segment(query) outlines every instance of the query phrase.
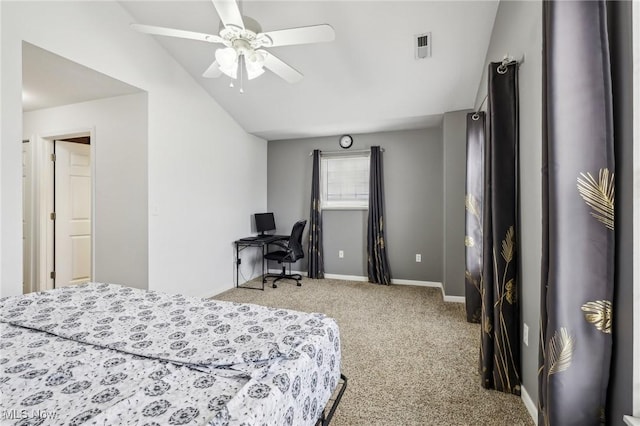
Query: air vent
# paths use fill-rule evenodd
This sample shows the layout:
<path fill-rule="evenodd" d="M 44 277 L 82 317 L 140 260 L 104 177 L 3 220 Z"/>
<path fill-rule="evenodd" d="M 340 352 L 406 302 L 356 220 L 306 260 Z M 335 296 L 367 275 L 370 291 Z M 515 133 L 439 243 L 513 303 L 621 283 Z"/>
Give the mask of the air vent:
<path fill-rule="evenodd" d="M 415 55 L 416 59 L 422 59 L 426 58 L 431 57 L 431 49 L 432 39 L 430 31 L 429 33 L 425 33 L 421 34 L 415 36 Z"/>

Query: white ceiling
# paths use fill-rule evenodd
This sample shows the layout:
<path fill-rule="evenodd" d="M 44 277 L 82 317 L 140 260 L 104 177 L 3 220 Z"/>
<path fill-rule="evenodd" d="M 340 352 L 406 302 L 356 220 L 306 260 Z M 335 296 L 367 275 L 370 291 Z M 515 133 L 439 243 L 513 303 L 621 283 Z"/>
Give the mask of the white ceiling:
<path fill-rule="evenodd" d="M 141 34 L 140 37 L 154 37 L 236 120 L 246 131 L 269 140 L 418 128 L 438 125 L 444 112 L 473 108 L 499 1 L 262 1 L 242 1 L 242 13 L 257 20 L 265 31 L 326 23 L 332 25 L 337 36 L 334 42 L 308 45 L 275 47 L 268 50 L 305 75 L 300 83 L 290 84 L 269 72 L 245 84 L 245 94 L 240 94 L 237 87 L 229 88 L 230 78 L 206 79 L 200 76 L 214 59 L 214 54 L 219 45 L 191 40 Z M 220 20 L 210 0 L 196 1 L 121 1 L 137 23 L 217 34 Z M 432 32 L 432 58 L 419 60 L 414 59 L 414 35 Z"/>
<path fill-rule="evenodd" d="M 140 92 L 141 90 L 137 88 L 103 74 L 28 43 L 23 42 L 22 58 L 23 64 L 23 111 L 30 111 L 110 97 Z"/>
<path fill-rule="evenodd" d="M 256 19 L 265 31 L 326 23 L 332 25 L 336 34 L 336 41 L 319 44 L 275 47 L 268 50 L 304 74 L 302 82 L 291 85 L 268 71 L 256 79 L 245 83 L 245 94 L 240 94 L 237 87 L 229 88 L 230 78 L 206 79 L 200 76 L 214 59 L 215 50 L 220 46 L 198 41 L 140 34 L 139 37 L 154 37 L 211 95 L 248 132 L 269 140 L 298 138 L 422 128 L 439 125 L 444 112 L 472 108 L 484 66 L 485 57 L 499 0 L 483 1 L 305 1 L 299 0 L 279 1 L 259 0 L 241 2 L 242 13 Z M 138 92 L 139 89 L 29 44 L 23 43 L 23 107 L 25 111 Z M 120 2 L 133 17 L 132 22 L 217 34 L 220 22 L 211 0 L 187 1 L 134 1 Z M 414 59 L 414 35 L 432 32 L 432 58 L 419 60 Z"/>

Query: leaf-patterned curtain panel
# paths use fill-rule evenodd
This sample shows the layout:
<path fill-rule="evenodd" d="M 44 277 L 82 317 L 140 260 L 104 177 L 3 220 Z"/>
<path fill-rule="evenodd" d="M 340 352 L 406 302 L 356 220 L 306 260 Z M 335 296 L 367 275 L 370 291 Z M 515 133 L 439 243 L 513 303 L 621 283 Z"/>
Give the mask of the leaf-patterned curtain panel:
<path fill-rule="evenodd" d="M 543 2 L 543 81 L 543 240 L 541 298 L 541 328 L 539 382 L 539 425 L 597 425 L 605 422 L 605 408 L 610 367 L 612 342 L 611 327 L 614 274 L 614 149 L 612 92 L 606 7 L 604 1 Z"/>
<path fill-rule="evenodd" d="M 518 94 L 517 63 L 513 62 L 508 64 L 494 63 L 489 64 L 488 98 L 489 130 L 487 143 L 485 147 L 485 166 L 483 246 L 481 335 L 481 376 L 483 387 L 520 395 L 520 341 L 519 337 L 520 317 L 517 282 L 518 255 L 517 250 L 517 205 L 518 149 Z"/>
<path fill-rule="evenodd" d="M 485 125 L 485 112 L 475 112 L 467 114 L 466 177 L 466 184 L 465 207 L 466 211 L 465 242 L 465 301 L 467 321 L 475 323 L 481 322 L 481 308 L 482 304 L 480 284 L 482 279 L 483 251 L 483 216 L 482 212 L 483 200 Z"/>
<path fill-rule="evenodd" d="M 313 150 L 313 156 L 311 197 L 310 206 L 310 223 L 308 253 L 308 278 L 319 279 L 324 278 L 323 250 L 322 227 L 322 214 L 320 202 L 320 180 L 319 176 L 320 160 L 320 150 Z"/>
<path fill-rule="evenodd" d="M 386 249 L 385 229 L 383 172 L 381 151 L 379 146 L 371 146 L 370 169 L 369 194 L 368 224 L 367 241 L 368 265 L 368 278 L 369 282 L 389 285 L 391 281 L 389 266 Z"/>

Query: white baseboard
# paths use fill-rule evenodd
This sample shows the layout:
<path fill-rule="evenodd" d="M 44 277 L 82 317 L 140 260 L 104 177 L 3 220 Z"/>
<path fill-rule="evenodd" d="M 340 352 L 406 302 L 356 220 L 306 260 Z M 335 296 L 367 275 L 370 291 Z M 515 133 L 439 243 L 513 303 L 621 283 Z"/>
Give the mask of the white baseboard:
<path fill-rule="evenodd" d="M 442 293 L 443 301 L 447 302 L 460 303 L 465 303 L 465 298 L 461 296 L 453 296 L 445 294 L 443 285 L 439 282 L 423 281 L 412 280 L 392 279 L 392 284 L 403 285 L 407 285 L 420 286 L 427 287 L 440 288 Z"/>
<path fill-rule="evenodd" d="M 458 303 L 465 303 L 466 301 L 464 296 L 457 296 L 445 295 L 443 289 L 443 299 L 445 302 Z"/>
<path fill-rule="evenodd" d="M 523 402 L 534 422 L 536 426 L 538 425 L 538 411 L 535 404 L 526 390 L 522 385 L 521 387 L 521 398 Z"/>
<path fill-rule="evenodd" d="M 444 294 L 444 289 L 442 283 L 438 282 L 413 280 L 399 279 L 392 279 L 390 284 L 399 285 L 407 285 L 427 287 L 440 288 L 442 292 L 443 299 L 445 302 L 460 303 L 465 303 L 465 297 L 461 296 L 453 296 Z M 325 273 L 325 278 L 351 281 L 368 282 L 368 277 L 362 276 Z M 281 269 L 268 269 L 268 273 L 278 274 L 281 273 Z M 307 272 L 299 271 L 293 271 L 290 272 L 300 274 L 304 277 L 306 277 Z"/>
<path fill-rule="evenodd" d="M 396 279 L 392 279 L 391 282 L 392 284 L 401 285 L 408 285 L 428 287 L 442 288 L 442 284 L 440 282 L 422 281 L 414 280 Z"/>
<path fill-rule="evenodd" d="M 325 278 L 330 279 L 346 280 L 350 281 L 354 281 L 367 282 L 369 278 L 362 276 L 349 275 L 333 274 L 325 274 Z"/>
<path fill-rule="evenodd" d="M 626 415 L 624 417 L 623 415 L 623 420 L 627 426 L 640 426 L 640 418 L 636 417 L 628 416 L 630 415 Z"/>

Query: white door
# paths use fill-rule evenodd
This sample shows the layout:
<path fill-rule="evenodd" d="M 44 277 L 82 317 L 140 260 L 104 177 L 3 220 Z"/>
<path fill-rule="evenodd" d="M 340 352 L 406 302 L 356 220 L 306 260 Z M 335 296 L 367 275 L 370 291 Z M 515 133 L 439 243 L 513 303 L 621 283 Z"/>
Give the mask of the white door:
<path fill-rule="evenodd" d="M 28 141 L 23 141 L 22 146 L 22 189 L 23 199 L 22 197 L 23 215 L 22 231 L 23 239 L 23 293 L 28 293 L 33 291 L 32 286 L 32 276 L 31 225 L 32 218 L 31 205 L 31 186 L 32 178 L 31 143 Z"/>
<path fill-rule="evenodd" d="M 86 144 L 55 141 L 55 256 L 55 288 L 83 283 L 91 280 L 91 177 L 90 146 Z"/>

